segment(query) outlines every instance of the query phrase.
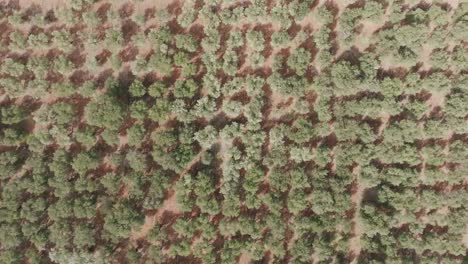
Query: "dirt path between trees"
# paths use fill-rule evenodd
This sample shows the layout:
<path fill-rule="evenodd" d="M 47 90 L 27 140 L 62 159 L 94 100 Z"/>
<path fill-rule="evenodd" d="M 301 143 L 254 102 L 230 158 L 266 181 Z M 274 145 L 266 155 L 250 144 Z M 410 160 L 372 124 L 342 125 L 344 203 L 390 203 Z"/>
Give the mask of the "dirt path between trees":
<path fill-rule="evenodd" d="M 356 181 L 357 189 L 351 196 L 352 203 L 355 209 L 353 219 L 352 218 L 353 226 L 353 236 L 350 240 L 350 248 L 349 248 L 351 252 L 354 257 L 353 261 L 350 263 L 357 263 L 361 250 L 361 244 L 360 239 L 363 232 L 362 227 L 359 220 L 360 218 L 360 212 L 363 195 L 365 188 L 360 182 L 360 167 L 358 166 L 352 171 L 356 176 Z"/>
<path fill-rule="evenodd" d="M 164 201 L 162 205 L 155 214 L 151 215 L 145 215 L 145 223 L 141 226 L 139 230 L 135 232 L 131 235 L 131 240 L 135 241 L 146 237 L 151 230 L 157 222 L 161 222 L 164 212 L 168 211 L 174 214 L 179 214 L 180 212 L 179 207 L 176 200 L 175 190 L 171 189 L 168 192 L 168 197 Z M 195 164 L 199 161 L 205 150 L 201 150 L 187 165 L 182 171 L 179 175 L 181 176 L 188 172 L 194 164 Z"/>
<path fill-rule="evenodd" d="M 144 223 L 138 231 L 132 234 L 131 239 L 134 240 L 138 240 L 146 237 L 151 230 L 156 224 L 157 222 L 161 221 L 162 215 L 163 217 L 164 212 L 168 211 L 174 214 L 179 214 L 180 212 L 176 199 L 175 193 L 172 189 L 168 198 L 163 202 L 162 206 L 158 209 L 156 213 L 152 215 L 146 215 Z"/>

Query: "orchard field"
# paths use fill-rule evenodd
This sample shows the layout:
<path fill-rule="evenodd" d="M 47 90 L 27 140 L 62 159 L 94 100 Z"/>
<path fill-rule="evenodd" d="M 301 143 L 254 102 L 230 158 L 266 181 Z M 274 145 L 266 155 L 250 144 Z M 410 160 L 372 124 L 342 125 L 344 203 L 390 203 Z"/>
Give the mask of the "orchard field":
<path fill-rule="evenodd" d="M 0 0 L 0 264 L 54 264 L 253 263 L 373 263 L 412 263 L 468 264 L 468 2 L 461 0 L 252 0 L 140 1 L 118 0 Z"/>

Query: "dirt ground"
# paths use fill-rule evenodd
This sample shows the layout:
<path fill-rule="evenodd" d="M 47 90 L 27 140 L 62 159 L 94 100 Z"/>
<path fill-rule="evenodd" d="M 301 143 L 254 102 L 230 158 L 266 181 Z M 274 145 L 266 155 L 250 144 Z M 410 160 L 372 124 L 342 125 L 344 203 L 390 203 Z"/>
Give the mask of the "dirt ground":
<path fill-rule="evenodd" d="M 252 262 L 250 262 L 250 258 L 247 254 L 243 253 L 242 255 L 241 253 L 238 264 L 248 264 Z"/>
<path fill-rule="evenodd" d="M 467 248 L 468 250 L 468 227 L 463 237 L 463 243 L 466 249 Z"/>
<path fill-rule="evenodd" d="M 355 257 L 352 263 L 357 263 L 358 257 L 361 251 L 361 245 L 360 238 L 363 231 L 359 219 L 360 214 L 359 214 L 364 191 L 364 186 L 359 182 L 359 178 L 360 168 L 356 167 L 353 172 L 356 176 L 357 186 L 357 190 L 352 194 L 351 199 L 355 207 L 355 211 L 353 219 L 354 227 L 354 235 L 350 241 L 350 250 Z"/>
<path fill-rule="evenodd" d="M 179 1 L 175 0 L 145 0 L 141 2 L 135 2 L 134 5 L 136 11 L 144 11 L 151 8 L 162 9 L 166 7 L 170 4 L 172 3 L 179 2 Z M 179 3 L 183 3 L 183 1 L 180 1 L 181 2 Z"/>

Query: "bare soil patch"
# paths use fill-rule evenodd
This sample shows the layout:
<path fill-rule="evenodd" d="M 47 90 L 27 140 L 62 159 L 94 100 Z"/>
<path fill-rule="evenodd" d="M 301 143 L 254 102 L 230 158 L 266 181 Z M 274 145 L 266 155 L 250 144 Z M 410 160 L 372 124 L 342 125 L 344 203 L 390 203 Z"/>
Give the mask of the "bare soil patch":
<path fill-rule="evenodd" d="M 426 102 L 431 108 L 430 112 L 431 111 L 432 111 L 437 107 L 442 107 L 444 103 L 445 99 L 445 95 L 444 94 L 432 92 L 431 97 Z"/>
<path fill-rule="evenodd" d="M 142 2 L 138 2 L 134 3 L 134 5 L 135 11 L 139 12 L 143 12 L 147 10 L 148 9 L 155 8 L 159 10 L 162 9 L 166 8 L 168 6 L 172 3 L 177 3 L 180 1 L 174 0 L 145 0 Z"/>
<path fill-rule="evenodd" d="M 247 264 L 251 263 L 251 260 L 248 254 L 244 253 L 243 252 L 240 256 L 238 264 Z"/>
<path fill-rule="evenodd" d="M 463 245 L 466 246 L 464 247 L 468 249 L 468 228 L 467 228 L 464 235 L 463 236 Z"/>

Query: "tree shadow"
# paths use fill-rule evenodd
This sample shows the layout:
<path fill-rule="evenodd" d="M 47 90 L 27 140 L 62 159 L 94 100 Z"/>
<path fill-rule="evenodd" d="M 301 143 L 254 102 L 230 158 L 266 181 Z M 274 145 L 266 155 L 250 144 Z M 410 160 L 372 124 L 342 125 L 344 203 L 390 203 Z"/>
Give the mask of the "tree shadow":
<path fill-rule="evenodd" d="M 135 59 L 138 54 L 138 48 L 132 45 L 130 45 L 126 47 L 119 53 L 119 56 L 122 60 L 124 62 L 131 62 Z"/>
<path fill-rule="evenodd" d="M 131 42 L 131 40 L 132 36 L 136 34 L 139 30 L 140 28 L 135 22 L 130 19 L 129 19 L 122 21 L 121 31 L 122 31 L 125 43 L 127 43 Z"/>
<path fill-rule="evenodd" d="M 271 23 L 267 24 L 258 24 L 254 26 L 253 30 L 262 32 L 264 39 L 264 46 L 265 46 L 262 52 L 261 52 L 265 59 L 269 58 L 272 53 L 273 49 L 271 45 L 271 37 L 274 32 L 274 31 L 273 27 Z"/>
<path fill-rule="evenodd" d="M 86 55 L 81 53 L 80 54 L 80 49 L 77 48 L 73 50 L 67 57 L 75 66 L 75 68 L 79 68 L 83 66 L 86 61 Z"/>
<path fill-rule="evenodd" d="M 182 10 L 182 3 L 180 1 L 176 0 L 172 2 L 172 3 L 167 6 L 166 10 L 172 15 L 177 16 L 181 14 Z"/>
<path fill-rule="evenodd" d="M 69 79 L 76 87 L 80 87 L 84 82 L 91 79 L 91 76 L 89 72 L 87 71 L 78 69 L 73 72 Z"/>
<path fill-rule="evenodd" d="M 95 77 L 95 78 L 96 87 L 104 87 L 105 85 L 106 80 L 111 76 L 112 76 L 113 70 L 111 69 L 106 69 L 102 71 Z"/>
<path fill-rule="evenodd" d="M 121 18 L 127 18 L 131 16 L 134 12 L 134 4 L 133 4 L 129 2 L 122 4 L 122 5 L 118 11 Z"/>

